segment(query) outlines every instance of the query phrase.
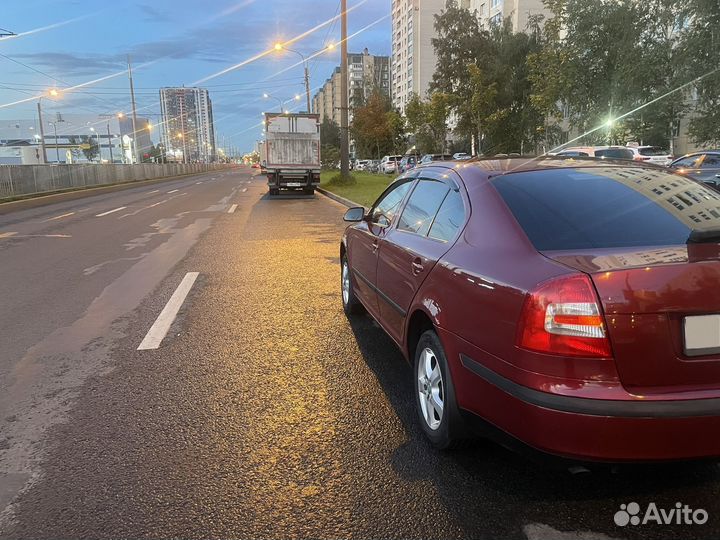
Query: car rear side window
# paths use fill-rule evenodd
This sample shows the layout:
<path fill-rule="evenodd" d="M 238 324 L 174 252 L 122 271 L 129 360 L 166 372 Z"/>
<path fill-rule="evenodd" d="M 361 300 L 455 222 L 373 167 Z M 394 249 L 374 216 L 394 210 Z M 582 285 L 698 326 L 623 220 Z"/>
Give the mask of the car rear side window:
<path fill-rule="evenodd" d="M 678 245 L 685 244 L 692 229 L 720 229 L 720 194 L 688 178 L 658 170 L 624 167 L 601 167 L 589 169 L 568 169 L 536 171 L 509 174 L 495 178 L 493 183 L 532 243 L 539 251 L 604 248 Z"/>
<path fill-rule="evenodd" d="M 638 149 L 639 154 L 643 156 L 665 156 L 669 154 L 668 152 L 660 147 L 645 147 Z"/>
<path fill-rule="evenodd" d="M 465 220 L 465 212 L 462 197 L 458 191 L 454 190 L 450 190 L 440 208 L 430 229 L 428 237 L 447 242 L 452 240 L 462 226 Z"/>
<path fill-rule="evenodd" d="M 609 148 L 607 149 L 601 149 L 594 151 L 595 157 L 603 157 L 611 159 L 626 159 L 630 160 L 634 159 L 634 155 L 632 151 L 628 149 L 620 148 Z"/>
<path fill-rule="evenodd" d="M 449 190 L 448 185 L 440 181 L 428 180 L 421 180 L 416 187 L 410 196 L 401 216 L 398 225 L 398 229 L 418 234 L 422 236 L 426 236 L 435 217 Z"/>
<path fill-rule="evenodd" d="M 704 168 L 711 169 L 716 169 L 720 168 L 720 154 L 707 154 L 704 159 L 702 163 L 701 168 L 706 169 Z"/>

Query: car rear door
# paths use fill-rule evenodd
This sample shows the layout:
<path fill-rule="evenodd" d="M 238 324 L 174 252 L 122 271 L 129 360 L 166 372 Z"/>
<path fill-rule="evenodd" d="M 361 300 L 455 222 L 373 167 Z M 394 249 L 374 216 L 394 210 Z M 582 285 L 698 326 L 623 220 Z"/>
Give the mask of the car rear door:
<path fill-rule="evenodd" d="M 376 288 L 378 253 L 380 243 L 395 220 L 404 200 L 412 185 L 413 178 L 405 177 L 398 180 L 389 186 L 381 196 L 370 211 L 366 220 L 348 229 L 348 255 L 355 291 L 360 300 L 376 319 L 380 316 Z"/>
<path fill-rule="evenodd" d="M 381 322 L 388 333 L 398 342 L 402 342 L 405 318 L 416 293 L 436 263 L 447 251 L 451 245 L 443 235 L 433 230 L 439 212 L 452 211 L 459 203 L 461 210 L 464 205 L 458 181 L 450 177 L 456 174 L 446 169 L 437 170 L 423 169 L 404 206 L 396 225 L 389 229 L 380 242 L 377 276 L 377 291 Z"/>

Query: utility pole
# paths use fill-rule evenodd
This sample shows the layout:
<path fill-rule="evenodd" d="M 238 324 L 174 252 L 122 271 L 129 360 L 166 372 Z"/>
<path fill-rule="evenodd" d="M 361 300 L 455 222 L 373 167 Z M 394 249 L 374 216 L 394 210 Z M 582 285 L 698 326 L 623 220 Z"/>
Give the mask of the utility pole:
<path fill-rule="evenodd" d="M 44 164 L 47 163 L 47 156 L 45 143 L 44 128 L 41 104 L 40 98 L 37 103 L 38 118 L 39 122 L 40 140 L 42 155 Z"/>
<path fill-rule="evenodd" d="M 137 124 L 136 103 L 135 98 L 131 64 L 129 54 L 127 58 L 130 89 L 131 96 L 132 116 L 132 122 L 133 138 L 132 142 L 133 146 L 131 163 L 138 163 L 138 155 L 137 138 L 138 134 L 137 129 Z"/>
<path fill-rule="evenodd" d="M 306 91 L 307 109 L 307 113 L 309 114 L 312 112 L 311 107 L 310 83 L 309 69 L 307 61 L 304 62 L 305 87 Z"/>
<path fill-rule="evenodd" d="M 348 178 L 349 174 L 349 127 L 348 94 L 348 57 L 347 34 L 347 0 L 341 0 L 341 149 L 341 178 Z"/>
<path fill-rule="evenodd" d="M 113 140 L 111 136 L 110 127 L 110 125 L 109 120 L 106 125 L 108 138 L 110 157 L 110 165 L 114 164 L 113 153 Z"/>

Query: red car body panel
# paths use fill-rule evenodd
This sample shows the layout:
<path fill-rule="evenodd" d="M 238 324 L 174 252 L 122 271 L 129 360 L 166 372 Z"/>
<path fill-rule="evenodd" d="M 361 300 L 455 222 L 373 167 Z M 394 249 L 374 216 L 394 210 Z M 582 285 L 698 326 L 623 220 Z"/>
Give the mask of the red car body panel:
<path fill-rule="evenodd" d="M 421 311 L 432 321 L 445 348 L 459 409 L 478 416 L 526 444 L 549 453 L 575 458 L 607 461 L 687 459 L 720 455 L 720 438 L 707 436 L 720 426 L 720 357 L 689 358 L 683 352 L 681 321 L 684 316 L 720 312 L 720 250 L 716 244 L 630 251 L 646 264 L 634 267 L 616 263 L 623 250 L 606 250 L 540 253 L 536 250 L 489 179 L 511 169 L 521 171 L 552 167 L 592 167 L 596 165 L 559 160 L 518 164 L 518 160 L 454 163 L 466 207 L 466 223 L 453 242 L 443 243 L 387 227 L 378 237 L 379 247 L 370 259 L 366 245 L 372 235 L 366 222 L 349 227 L 343 240 L 353 270 L 376 263 L 374 288 L 353 274 L 353 283 L 362 302 L 409 358 L 408 339 L 413 314 Z M 613 358 L 583 358 L 556 356 L 523 349 L 518 346 L 518 323 L 528 293 L 547 280 L 580 272 L 590 276 L 600 299 L 613 352 Z M 439 168 L 415 168 L 413 175 L 421 176 Z M 415 262 L 423 269 L 413 272 Z"/>

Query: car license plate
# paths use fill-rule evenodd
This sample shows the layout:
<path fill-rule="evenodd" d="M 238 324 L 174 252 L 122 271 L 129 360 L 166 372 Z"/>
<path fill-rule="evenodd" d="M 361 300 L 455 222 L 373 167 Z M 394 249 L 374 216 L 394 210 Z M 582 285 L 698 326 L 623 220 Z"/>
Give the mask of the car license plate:
<path fill-rule="evenodd" d="M 284 184 L 288 187 L 301 187 L 305 185 L 304 183 L 296 182 L 292 182 Z"/>
<path fill-rule="evenodd" d="M 703 316 L 692 316 L 684 318 L 684 328 L 685 354 L 688 356 L 696 356 L 720 353 L 720 315 L 705 315 Z"/>

